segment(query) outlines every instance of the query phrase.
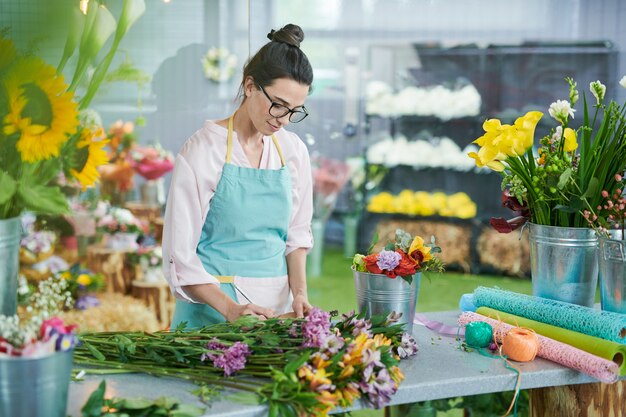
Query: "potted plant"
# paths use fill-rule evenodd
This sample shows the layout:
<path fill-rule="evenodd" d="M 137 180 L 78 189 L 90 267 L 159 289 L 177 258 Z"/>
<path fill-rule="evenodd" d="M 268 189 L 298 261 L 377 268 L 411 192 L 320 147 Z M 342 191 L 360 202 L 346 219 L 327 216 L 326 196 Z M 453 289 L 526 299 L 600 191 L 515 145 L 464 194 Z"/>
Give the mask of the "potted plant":
<path fill-rule="evenodd" d="M 530 226 L 531 271 L 534 295 L 587 306 L 593 305 L 597 282 L 598 266 L 596 252 L 597 238 L 593 229 L 589 228 L 583 214 L 584 210 L 596 207 L 601 203 L 600 189 L 611 190 L 615 188 L 615 173 L 626 169 L 626 130 L 625 105 L 618 105 L 615 101 L 605 102 L 606 87 L 598 81 L 590 83 L 590 90 L 595 99 L 592 111 L 583 93 L 583 122 L 577 130 L 568 126 L 574 116 L 579 94 L 573 79 L 565 78 L 569 85 L 569 100 L 558 100 L 550 105 L 548 112 L 559 124 L 542 138 L 537 150 L 533 147 L 535 128 L 544 113 L 534 110 L 518 118 L 513 125 L 503 124 L 497 119 L 489 119 L 482 125 L 486 133 L 473 142 L 480 146 L 478 152 L 469 153 L 479 167 L 487 167 L 502 174 L 503 205 L 518 213 L 514 219 L 491 219 L 491 223 L 498 231 L 507 233 L 528 222 Z M 626 80 L 622 78 L 621 84 L 626 87 Z"/>
<path fill-rule="evenodd" d="M 395 240 L 387 244 L 380 252 L 371 253 L 377 241 L 376 235 L 367 255 L 356 254 L 353 259 L 352 269 L 356 288 L 358 309 L 368 318 L 373 315 L 390 314 L 398 316 L 398 322 L 404 324 L 406 333 L 411 333 L 419 289 L 421 273 L 426 271 L 443 272 L 444 268 L 443 262 L 435 255 L 442 251 L 435 243 L 434 236 L 428 244 L 419 236 L 414 237 L 402 229 L 396 229 Z"/>

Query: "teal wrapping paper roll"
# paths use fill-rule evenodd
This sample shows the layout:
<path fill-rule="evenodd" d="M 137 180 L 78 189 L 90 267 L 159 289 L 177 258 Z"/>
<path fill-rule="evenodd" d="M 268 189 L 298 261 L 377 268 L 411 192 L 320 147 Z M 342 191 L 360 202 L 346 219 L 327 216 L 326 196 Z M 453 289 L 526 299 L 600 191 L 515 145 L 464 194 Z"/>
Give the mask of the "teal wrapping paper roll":
<path fill-rule="evenodd" d="M 612 312 L 604 311 L 568 303 L 493 288 L 479 287 L 474 290 L 474 304 L 478 307 L 488 307 L 529 319 L 619 343 L 626 344 L 626 315 Z"/>

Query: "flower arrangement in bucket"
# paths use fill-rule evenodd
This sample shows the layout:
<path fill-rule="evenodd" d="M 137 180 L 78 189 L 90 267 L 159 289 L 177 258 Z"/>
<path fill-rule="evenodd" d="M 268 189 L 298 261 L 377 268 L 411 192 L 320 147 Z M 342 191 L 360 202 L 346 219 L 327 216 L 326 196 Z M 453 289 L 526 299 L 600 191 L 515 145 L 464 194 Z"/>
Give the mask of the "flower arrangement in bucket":
<path fill-rule="evenodd" d="M 603 189 L 600 193 L 604 200 L 598 207 L 583 210 L 583 215 L 588 222 L 589 226 L 595 230 L 599 237 L 599 250 L 598 254 L 601 309 L 624 314 L 626 310 L 626 295 L 624 291 L 626 287 L 626 197 L 624 193 L 625 179 L 621 173 L 615 174 L 616 185 L 613 191 Z"/>
<path fill-rule="evenodd" d="M 537 111 L 530 111 L 510 125 L 501 123 L 499 119 L 489 119 L 482 125 L 486 133 L 474 141 L 481 148 L 476 152 L 469 153 L 479 167 L 487 167 L 502 174 L 502 204 L 518 214 L 514 219 L 492 218 L 490 223 L 498 232 L 507 233 L 529 222 L 531 270 L 534 295 L 587 306 L 593 306 L 598 273 L 597 250 L 597 237 L 585 218 L 585 210 L 592 211 L 602 203 L 602 196 L 599 190 L 614 190 L 617 183 L 615 173 L 623 172 L 626 167 L 626 105 L 606 100 L 606 88 L 600 81 L 590 82 L 590 90 L 595 100 L 591 108 L 583 92 L 582 125 L 576 129 L 569 127 L 574 118 L 579 95 L 576 82 L 570 78 L 566 78 L 569 88 L 569 100 L 558 100 L 550 105 L 548 112 L 559 124 L 542 138 L 536 153 L 533 146 L 535 129 L 544 113 Z M 626 88 L 626 76 L 619 83 Z"/>
<path fill-rule="evenodd" d="M 419 236 L 414 236 L 401 229 L 397 229 L 395 233 L 395 240 L 385 245 L 383 249 L 376 253 L 371 253 L 378 239 L 376 234 L 367 255 L 356 254 L 353 259 L 352 269 L 355 281 L 359 311 L 369 317 L 375 314 L 387 314 L 391 312 L 401 315 L 399 322 L 405 325 L 405 330 L 411 333 L 419 287 L 421 272 L 444 272 L 445 266 L 437 254 L 441 252 L 441 248 L 436 245 L 434 236 L 428 244 Z"/>
<path fill-rule="evenodd" d="M 59 416 L 66 416 L 66 404 L 71 371 L 73 350 L 77 344 L 76 325 L 66 325 L 57 315 L 63 309 L 71 306 L 72 302 L 67 283 L 56 276 L 40 282 L 37 291 L 29 298 L 30 303 L 16 315 L 0 315 L 0 415 Z"/>

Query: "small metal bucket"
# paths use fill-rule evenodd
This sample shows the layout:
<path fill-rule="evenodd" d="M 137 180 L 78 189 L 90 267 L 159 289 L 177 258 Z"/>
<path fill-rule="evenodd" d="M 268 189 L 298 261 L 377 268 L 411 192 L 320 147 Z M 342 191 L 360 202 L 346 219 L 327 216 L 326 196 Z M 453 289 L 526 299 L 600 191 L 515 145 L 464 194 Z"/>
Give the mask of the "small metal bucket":
<path fill-rule="evenodd" d="M 0 313 L 7 316 L 16 314 L 17 308 L 17 281 L 19 266 L 19 253 L 20 241 L 22 234 L 21 217 L 17 217 L 0 221 Z"/>
<path fill-rule="evenodd" d="M 410 285 L 400 277 L 393 279 L 381 274 L 375 274 L 357 271 L 353 269 L 353 274 L 355 282 L 358 309 L 360 313 L 365 313 L 366 318 L 370 318 L 374 315 L 387 314 L 391 312 L 402 313 L 399 324 L 405 324 L 404 328 L 407 333 L 412 333 L 413 323 L 416 307 L 421 276 L 421 272 L 413 275 L 413 279 Z"/>
<path fill-rule="evenodd" d="M 15 417 L 19 416 L 38 417 L 66 417 L 68 391 L 72 367 L 73 350 L 66 352 L 57 352 L 49 356 L 33 359 L 16 357 L 0 359 L 0 416 Z"/>
<path fill-rule="evenodd" d="M 530 223 L 529 235 L 532 284 L 533 295 L 554 300 L 591 307 L 594 303 L 598 277 L 597 247 L 598 239 L 593 229 L 589 228 L 562 227 L 538 225 Z"/>
<path fill-rule="evenodd" d="M 623 240 L 622 230 L 612 230 L 609 232 L 611 237 L 599 237 L 599 252 L 600 284 L 601 308 L 603 310 L 626 314 L 626 240 Z"/>

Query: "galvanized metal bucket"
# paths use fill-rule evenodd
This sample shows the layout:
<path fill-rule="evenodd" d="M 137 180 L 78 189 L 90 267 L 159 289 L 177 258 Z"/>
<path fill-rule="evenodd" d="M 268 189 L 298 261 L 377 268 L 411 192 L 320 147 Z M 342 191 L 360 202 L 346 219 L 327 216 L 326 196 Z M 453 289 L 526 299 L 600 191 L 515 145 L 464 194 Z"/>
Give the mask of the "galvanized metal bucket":
<path fill-rule="evenodd" d="M 66 417 L 68 391 L 72 366 L 73 351 L 57 352 L 52 355 L 37 359 L 21 358 L 0 358 L 0 416 L 56 417 Z"/>
<path fill-rule="evenodd" d="M 621 230 L 610 230 L 611 237 L 599 237 L 599 268 L 600 272 L 599 279 L 601 302 L 601 308 L 603 310 L 626 314 L 626 243 Z"/>
<path fill-rule="evenodd" d="M 408 284 L 405 280 L 400 277 L 393 279 L 381 274 L 375 274 L 357 271 L 353 269 L 353 273 L 355 284 L 358 309 L 360 313 L 365 313 L 366 318 L 370 318 L 374 315 L 387 314 L 391 312 L 403 313 L 398 323 L 406 325 L 404 328 L 407 333 L 412 333 L 413 323 L 416 307 L 421 276 L 421 272 L 413 275 L 412 283 Z"/>
<path fill-rule="evenodd" d="M 597 251 L 598 239 L 593 229 L 589 228 L 579 228 L 537 225 L 530 223 L 529 228 L 531 271 L 533 295 L 540 297 L 557 300 L 569 303 L 592 307 L 594 302 L 598 278 L 598 268 Z"/>
<path fill-rule="evenodd" d="M 20 216 L 10 219 L 0 220 L 0 314 L 7 315 L 14 315 L 17 310 L 17 282 L 19 267 L 19 250 L 20 240 L 22 236 L 22 229 Z"/>

